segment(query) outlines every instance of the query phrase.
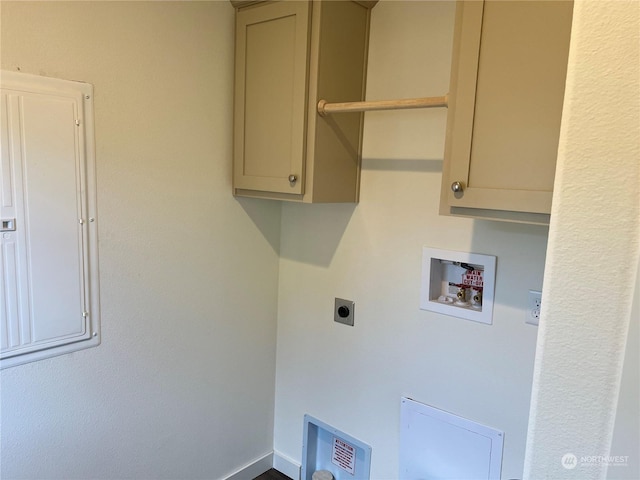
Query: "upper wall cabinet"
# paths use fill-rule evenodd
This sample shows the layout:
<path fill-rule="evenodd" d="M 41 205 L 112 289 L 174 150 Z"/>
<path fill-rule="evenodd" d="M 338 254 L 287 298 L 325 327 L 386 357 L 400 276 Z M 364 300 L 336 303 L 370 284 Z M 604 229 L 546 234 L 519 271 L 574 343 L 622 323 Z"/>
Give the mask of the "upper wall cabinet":
<path fill-rule="evenodd" d="M 324 117 L 317 114 L 317 104 L 320 99 L 336 102 L 364 100 L 370 9 L 376 2 L 319 0 L 315 1 L 276 1 L 272 2 L 232 1 L 237 10 L 236 17 L 233 191 L 235 195 L 307 202 L 358 202 L 363 118 L 360 112 Z"/>
<path fill-rule="evenodd" d="M 573 3 L 568 1 L 513 1 L 487 0 L 459 2 L 456 14 L 446 147 L 440 209 L 442 214 L 468 216 L 548 225 L 550 211 L 565 84 Z"/>

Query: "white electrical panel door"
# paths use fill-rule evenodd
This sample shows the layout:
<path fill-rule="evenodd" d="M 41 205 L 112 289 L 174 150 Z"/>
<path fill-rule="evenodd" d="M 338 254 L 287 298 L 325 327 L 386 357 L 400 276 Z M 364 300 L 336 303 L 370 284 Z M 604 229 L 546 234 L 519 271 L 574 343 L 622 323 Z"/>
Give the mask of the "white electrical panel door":
<path fill-rule="evenodd" d="M 91 85 L 10 72 L 2 72 L 1 111 L 2 134 L 1 195 L 2 243 L 0 293 L 2 302 L 1 343 L 2 368 L 99 344 L 97 297 L 97 265 L 94 172 L 91 110 L 92 90 Z"/>

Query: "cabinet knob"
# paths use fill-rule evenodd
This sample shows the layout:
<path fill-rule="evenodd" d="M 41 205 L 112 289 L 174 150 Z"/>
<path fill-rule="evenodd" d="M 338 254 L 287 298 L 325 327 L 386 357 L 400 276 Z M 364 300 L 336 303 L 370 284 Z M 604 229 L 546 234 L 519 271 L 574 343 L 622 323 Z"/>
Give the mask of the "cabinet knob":
<path fill-rule="evenodd" d="M 290 183 L 295 183 L 297 180 L 297 176 L 293 174 L 289 175 L 288 179 Z"/>
<path fill-rule="evenodd" d="M 451 184 L 451 190 L 455 193 L 462 192 L 464 188 L 462 183 L 458 181 L 456 181 Z"/>

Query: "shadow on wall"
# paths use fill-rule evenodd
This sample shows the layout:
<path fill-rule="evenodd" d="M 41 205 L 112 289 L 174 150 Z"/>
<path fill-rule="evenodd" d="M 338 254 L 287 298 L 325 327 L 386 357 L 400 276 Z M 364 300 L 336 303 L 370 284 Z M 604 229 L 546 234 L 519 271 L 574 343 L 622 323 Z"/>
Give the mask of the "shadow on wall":
<path fill-rule="evenodd" d="M 542 290 L 542 283 L 544 272 L 548 234 L 548 226 L 523 224 L 489 220 L 475 219 L 473 223 L 470 248 L 471 252 L 496 256 L 495 302 L 512 308 L 521 309 L 527 304 L 528 290 Z"/>
<path fill-rule="evenodd" d="M 369 158 L 362 160 L 362 170 L 377 171 L 389 171 L 416 172 L 441 173 L 442 169 L 442 159 L 409 159 Z"/>
<path fill-rule="evenodd" d="M 349 203 L 339 204 L 306 204 L 276 200 L 236 197 L 236 200 L 270 245 L 278 256 L 308 264 L 325 267 L 330 265 L 357 205 Z M 281 244 L 281 229 L 284 223 L 296 225 L 296 231 L 302 232 L 295 239 L 295 244 L 290 243 L 285 245 Z M 278 221 L 274 221 L 273 208 L 281 212 L 286 209 L 286 215 L 278 213 Z M 331 224 L 331 229 L 325 226 Z"/>
<path fill-rule="evenodd" d="M 322 267 L 329 267 L 358 205 L 349 203 L 335 204 L 304 204 L 283 202 L 283 229 L 289 231 L 286 226 L 292 226 L 298 235 L 283 238 L 280 253 L 282 258 Z M 362 158 L 362 169 L 363 173 L 367 171 L 392 172 L 440 173 L 442 168 L 442 159 L 410 159 Z"/>
<path fill-rule="evenodd" d="M 349 203 L 331 204 L 301 204 L 283 202 L 283 229 L 288 225 L 295 225 L 295 231 L 299 233 L 294 238 L 285 236 L 282 240 L 281 251 L 281 257 L 299 262 L 322 267 L 329 267 L 358 204 Z M 328 224 L 332 228 L 327 228 Z"/>
<path fill-rule="evenodd" d="M 259 230 L 277 255 L 280 255 L 280 231 L 281 225 L 279 212 L 281 211 L 280 201 L 239 197 L 235 197 L 236 200 Z M 273 211 L 278 211 L 278 221 L 274 221 Z"/>

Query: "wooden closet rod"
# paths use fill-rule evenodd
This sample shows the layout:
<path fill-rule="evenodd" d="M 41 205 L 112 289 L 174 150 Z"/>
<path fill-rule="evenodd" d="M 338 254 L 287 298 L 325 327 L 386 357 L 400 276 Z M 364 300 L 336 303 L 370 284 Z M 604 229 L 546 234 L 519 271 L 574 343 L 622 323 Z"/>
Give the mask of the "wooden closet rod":
<path fill-rule="evenodd" d="M 319 100 L 317 109 L 320 116 L 325 116 L 332 113 L 347 112 L 361 112 L 377 110 L 411 109 L 422 108 L 448 107 L 448 95 L 437 97 L 428 97 L 408 99 L 352 102 L 334 103 L 329 103 L 325 100 Z"/>

